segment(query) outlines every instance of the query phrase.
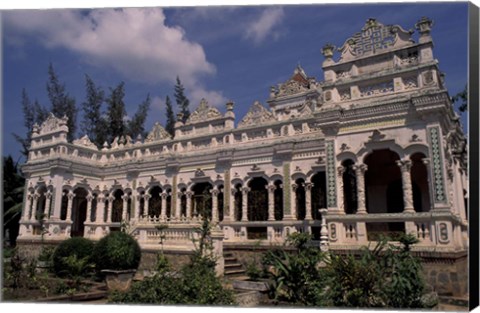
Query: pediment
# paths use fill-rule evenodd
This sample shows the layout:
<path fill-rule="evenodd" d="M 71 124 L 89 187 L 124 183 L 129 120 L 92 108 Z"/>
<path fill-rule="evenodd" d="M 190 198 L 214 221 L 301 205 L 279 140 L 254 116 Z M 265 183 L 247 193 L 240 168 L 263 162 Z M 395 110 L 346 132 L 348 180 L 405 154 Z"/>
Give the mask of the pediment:
<path fill-rule="evenodd" d="M 208 105 L 208 102 L 204 99 L 202 99 L 199 105 L 195 111 L 191 113 L 186 123 L 187 124 L 202 122 L 221 118 L 223 117 L 219 110 L 213 107 Z"/>
<path fill-rule="evenodd" d="M 156 122 L 151 130 L 145 140 L 145 142 L 152 142 L 166 140 L 172 139 L 169 133 L 157 122 Z"/>
<path fill-rule="evenodd" d="M 272 112 L 267 109 L 257 101 L 250 107 L 250 109 L 238 125 L 239 128 L 244 127 L 255 125 L 260 125 L 276 121 L 276 119 Z"/>
<path fill-rule="evenodd" d="M 57 118 L 54 114 L 50 112 L 46 120 L 41 124 L 39 132 L 41 134 L 50 133 L 55 131 L 60 130 L 60 128 L 67 125 L 68 118 L 65 116 L 62 118 Z"/>

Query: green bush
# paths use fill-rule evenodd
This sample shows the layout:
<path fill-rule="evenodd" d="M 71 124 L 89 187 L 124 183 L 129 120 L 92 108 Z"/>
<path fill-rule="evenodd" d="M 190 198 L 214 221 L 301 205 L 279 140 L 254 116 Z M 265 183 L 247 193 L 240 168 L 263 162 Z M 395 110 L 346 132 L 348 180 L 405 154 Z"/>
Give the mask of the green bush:
<path fill-rule="evenodd" d="M 67 276 L 71 269 L 67 263 L 65 262 L 65 258 L 75 255 L 80 259 L 86 259 L 87 261 L 91 261 L 92 253 L 94 249 L 94 245 L 93 241 L 87 239 L 82 237 L 74 237 L 66 240 L 61 243 L 55 250 L 53 256 L 53 268 L 56 275 L 61 276 Z"/>
<path fill-rule="evenodd" d="M 141 250 L 137 241 L 131 236 L 123 232 L 111 232 L 100 240 L 95 246 L 93 253 L 93 258 L 98 272 L 105 269 L 114 270 L 122 270 L 137 269 L 139 265 L 141 256 Z"/>

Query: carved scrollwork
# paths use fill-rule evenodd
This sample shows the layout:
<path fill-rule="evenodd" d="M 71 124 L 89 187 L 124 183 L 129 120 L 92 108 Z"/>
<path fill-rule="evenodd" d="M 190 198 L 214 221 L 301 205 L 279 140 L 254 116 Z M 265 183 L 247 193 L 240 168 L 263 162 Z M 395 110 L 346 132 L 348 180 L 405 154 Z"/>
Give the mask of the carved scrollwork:
<path fill-rule="evenodd" d="M 92 148 L 93 149 L 98 150 L 95 144 L 91 142 L 88 136 L 86 135 L 84 135 L 84 136 L 80 138 L 73 141 L 73 144 L 79 146 L 83 146 L 88 148 Z"/>
<path fill-rule="evenodd" d="M 46 120 L 41 124 L 39 132 L 41 134 L 49 133 L 57 130 L 62 127 L 67 125 L 68 118 L 65 116 L 61 118 L 57 118 L 53 113 L 49 113 L 49 114 Z"/>

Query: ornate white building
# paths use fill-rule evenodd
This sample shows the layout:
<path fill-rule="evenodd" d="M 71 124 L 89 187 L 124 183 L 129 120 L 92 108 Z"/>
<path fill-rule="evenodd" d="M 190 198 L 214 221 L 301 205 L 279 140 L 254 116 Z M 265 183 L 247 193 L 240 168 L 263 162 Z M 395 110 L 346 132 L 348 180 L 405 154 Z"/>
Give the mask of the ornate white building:
<path fill-rule="evenodd" d="M 267 108 L 257 101 L 235 127 L 234 102 L 227 103 L 225 115 L 203 100 L 184 124 L 178 116 L 173 140 L 158 122 L 145 139 L 118 138 L 99 150 L 86 136 L 68 143 L 66 120 L 52 115 L 40 126 L 34 126 L 29 157 L 23 169 L 27 179 L 23 214 L 18 242 L 30 243 L 41 240 L 42 224 L 48 230 L 43 240 L 55 242 L 75 235 L 98 239 L 126 223 L 144 249 L 159 249 L 160 233 L 156 226 L 167 223 L 163 250 L 178 251 L 192 249 L 191 236 L 201 217 L 207 215 L 222 233 L 218 237 L 224 246 L 253 244 L 259 241 L 264 245 L 281 244 L 290 232 L 310 231 L 326 250 L 355 250 L 377 239 L 380 234 L 414 233 L 420 240 L 417 250 L 449 253 L 468 250 L 466 140 L 443 82 L 443 78 L 432 52 L 431 21 L 423 17 L 415 26 L 419 34 L 418 43 L 411 39 L 412 33 L 399 26 L 384 25 L 370 18 L 363 28 L 340 47 L 338 62 L 333 45 L 327 45 L 322 49 L 324 80 L 318 82 L 298 65 L 289 81 L 271 88 Z"/>

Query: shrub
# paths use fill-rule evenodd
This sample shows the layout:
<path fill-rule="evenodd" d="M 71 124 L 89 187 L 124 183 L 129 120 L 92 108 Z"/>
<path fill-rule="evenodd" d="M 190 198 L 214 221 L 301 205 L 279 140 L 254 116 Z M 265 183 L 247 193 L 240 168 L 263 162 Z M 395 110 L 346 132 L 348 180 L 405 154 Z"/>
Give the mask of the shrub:
<path fill-rule="evenodd" d="M 111 232 L 100 240 L 95 246 L 93 253 L 93 257 L 97 270 L 100 271 L 105 269 L 114 270 L 122 270 L 137 269 L 139 265 L 141 256 L 141 250 L 139 244 L 133 237 L 126 233 L 122 232 Z"/>
<path fill-rule="evenodd" d="M 82 237 L 74 237 L 66 240 L 61 243 L 55 250 L 53 257 L 53 268 L 56 275 L 60 276 L 64 276 L 68 274 L 71 269 L 67 263 L 65 262 L 65 258 L 75 255 L 80 259 L 86 259 L 87 261 L 91 261 L 92 253 L 94 249 L 94 245 L 93 241 L 87 239 Z"/>

